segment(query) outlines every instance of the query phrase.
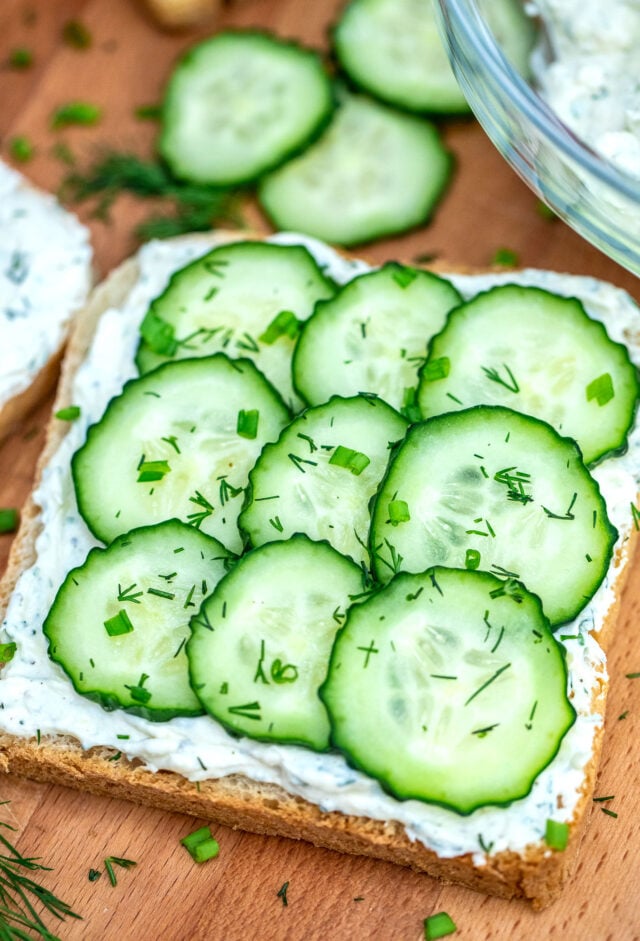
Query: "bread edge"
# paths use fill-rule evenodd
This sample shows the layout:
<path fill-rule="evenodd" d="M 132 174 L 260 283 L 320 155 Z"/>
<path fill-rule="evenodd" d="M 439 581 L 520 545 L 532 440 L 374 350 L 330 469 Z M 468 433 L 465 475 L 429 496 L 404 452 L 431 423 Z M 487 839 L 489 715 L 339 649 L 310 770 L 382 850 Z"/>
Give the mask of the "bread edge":
<path fill-rule="evenodd" d="M 484 865 L 476 866 L 471 853 L 451 858 L 441 857 L 418 841 L 411 840 L 400 823 L 323 811 L 319 807 L 274 785 L 255 782 L 240 774 L 194 783 L 172 771 L 150 771 L 139 761 L 113 760 L 113 749 L 97 747 L 85 752 L 76 740 L 67 736 L 26 740 L 0 733 L 0 770 L 44 782 L 68 786 L 99 795 L 122 799 L 159 809 L 184 813 L 254 833 L 304 840 L 323 848 L 385 860 L 504 899 L 521 898 L 530 901 L 534 909 L 543 909 L 558 897 L 572 871 L 586 823 L 597 772 L 604 733 L 604 723 L 596 730 L 591 758 L 586 767 L 581 794 L 569 828 L 569 839 L 565 851 L 550 850 L 544 843 L 531 845 L 521 854 L 509 850 L 486 856 Z M 88 350 L 103 311 L 124 302 L 138 278 L 139 268 L 135 257 L 118 266 L 92 293 L 86 307 L 75 319 L 61 373 L 53 412 L 70 404 L 73 379 Z M 39 509 L 31 493 L 23 508 L 20 527 L 13 544 L 5 574 L 0 583 L 0 612 L 3 618 L 18 577 L 36 561 L 35 543 L 40 530 Z M 617 620 L 622 592 L 637 539 L 632 538 L 613 560 L 615 599 L 596 638 L 607 649 Z M 67 425 L 52 417 L 36 470 L 36 484 L 66 433 Z M 594 692 L 592 711 L 604 715 L 608 681 L 602 678 Z M 262 237 L 242 233 L 218 232 L 211 236 L 212 246 L 225 241 Z M 481 273 L 477 268 L 446 266 L 448 272 Z M 441 262 L 436 269 L 442 273 L 446 268 Z"/>

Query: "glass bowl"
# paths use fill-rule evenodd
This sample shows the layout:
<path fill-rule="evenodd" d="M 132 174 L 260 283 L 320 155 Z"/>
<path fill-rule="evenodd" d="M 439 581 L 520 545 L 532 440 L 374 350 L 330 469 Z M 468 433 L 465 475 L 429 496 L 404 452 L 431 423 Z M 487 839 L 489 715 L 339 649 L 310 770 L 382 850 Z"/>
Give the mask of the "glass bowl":
<path fill-rule="evenodd" d="M 476 116 L 499 151 L 530 187 L 552 210 L 585 238 L 623 266 L 640 276 L 640 182 L 601 157 L 571 131 L 506 57 L 486 22 L 485 12 L 494 0 L 434 0 L 437 18 L 457 78 Z"/>

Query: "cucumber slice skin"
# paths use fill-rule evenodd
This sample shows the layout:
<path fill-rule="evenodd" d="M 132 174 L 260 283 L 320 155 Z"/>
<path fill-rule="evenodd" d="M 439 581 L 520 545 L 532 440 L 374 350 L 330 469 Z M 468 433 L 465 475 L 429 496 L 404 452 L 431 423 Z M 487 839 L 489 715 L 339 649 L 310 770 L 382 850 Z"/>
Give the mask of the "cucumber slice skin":
<path fill-rule="evenodd" d="M 325 133 L 302 154 L 264 177 L 258 186 L 258 200 L 275 228 L 303 232 L 327 242 L 347 247 L 407 231 L 425 223 L 431 216 L 444 192 L 452 174 L 453 160 L 433 125 L 413 115 L 403 113 L 361 95 L 347 95 L 342 101 Z M 359 192 L 363 179 L 365 192 Z"/>
<path fill-rule="evenodd" d="M 332 30 L 332 44 L 339 63 L 355 85 L 379 99 L 399 108 L 418 113 L 429 112 L 441 114 L 469 114 L 470 108 L 451 68 L 437 28 L 430 0 L 351 0 Z"/>
<path fill-rule="evenodd" d="M 424 418 L 456 409 L 481 404 L 502 404 L 550 422 L 560 433 L 576 439 L 586 463 L 591 465 L 626 448 L 626 436 L 634 421 L 640 393 L 638 373 L 625 346 L 610 339 L 603 324 L 588 315 L 579 299 L 560 297 L 540 288 L 504 285 L 483 292 L 450 312 L 442 330 L 431 339 L 418 390 L 418 403 Z M 608 377 L 612 384 L 603 401 L 589 391 L 600 377 Z M 444 370 L 433 368 L 446 361 Z"/>
<path fill-rule="evenodd" d="M 424 357 L 426 341 L 443 326 L 448 311 L 462 302 L 462 297 L 450 282 L 430 272 L 388 262 L 377 270 L 360 275 L 345 284 L 332 299 L 318 301 L 311 316 L 304 324 L 295 349 L 292 363 L 294 387 L 310 406 L 319 405 L 333 395 L 351 396 L 361 392 L 375 393 L 395 409 L 402 409 L 407 389 L 415 387 L 417 382 L 416 363 Z M 390 350 L 399 351 L 392 358 Z"/>
<path fill-rule="evenodd" d="M 299 324 L 310 316 L 317 301 L 330 298 L 335 292 L 335 284 L 325 276 L 306 247 L 254 241 L 239 241 L 220 246 L 173 274 L 165 291 L 153 301 L 142 325 L 142 335 L 136 356 L 137 369 L 143 374 L 166 362 L 224 352 L 228 355 L 251 358 L 286 400 L 297 409 L 303 403 L 296 401 L 291 380 L 291 359 L 297 335 L 284 332 L 274 338 L 265 336 L 271 324 L 281 311 L 291 312 Z M 154 342 L 153 331 L 159 328 L 161 336 Z M 256 316 L 248 319 L 248 311 L 256 310 Z"/>
<path fill-rule="evenodd" d="M 191 637 L 186 644 L 192 685 L 207 712 L 234 734 L 262 741 L 303 745 L 317 751 L 325 751 L 329 744 L 329 720 L 316 691 L 325 677 L 334 638 L 352 596 L 362 591 L 361 569 L 324 542 L 315 542 L 300 533 L 286 541 L 266 544 L 245 554 L 206 601 L 191 622 Z"/>
<path fill-rule="evenodd" d="M 163 129 L 158 142 L 159 152 L 177 178 L 192 182 L 223 186 L 249 184 L 304 149 L 321 133 L 330 120 L 335 106 L 335 96 L 332 84 L 317 53 L 292 41 L 285 41 L 265 31 L 253 30 L 226 30 L 191 48 L 175 68 L 167 87 L 163 104 Z M 220 135 L 212 131 L 201 136 L 202 125 L 211 124 L 211 112 L 203 110 L 205 103 L 211 101 L 211 60 L 220 72 L 216 79 L 226 87 L 219 88 L 215 103 L 222 108 L 222 123 L 231 107 L 249 101 L 253 108 L 252 118 L 261 125 L 250 132 L 246 123 L 239 130 L 240 146 L 230 147 L 227 159 L 222 161 L 212 157 L 221 146 Z M 273 83 L 282 103 L 283 88 L 296 89 L 296 100 L 286 102 L 289 113 L 286 127 L 277 134 L 274 120 L 268 113 L 257 111 L 257 82 L 264 86 L 267 77 Z M 270 146 L 261 145 L 253 156 L 249 149 L 266 136 L 266 132 L 272 135 Z M 249 86 L 243 97 L 238 82 L 240 75 Z M 193 139 L 193 124 L 197 137 Z"/>
<path fill-rule="evenodd" d="M 166 721 L 177 716 L 199 716 L 204 711 L 189 684 L 188 667 L 185 649 L 191 614 L 227 570 L 234 558 L 218 541 L 175 519 L 152 526 L 142 527 L 117 537 L 108 548 L 93 548 L 83 564 L 69 572 L 59 590 L 42 628 L 49 642 L 49 656 L 62 667 L 78 693 L 94 701 L 109 711 L 119 708 L 153 721 Z M 110 636 L 104 623 L 124 613 L 133 630 Z M 135 697 L 130 688 L 146 690 Z"/>
<path fill-rule="evenodd" d="M 346 398 L 335 396 L 328 403 L 305 411 L 283 430 L 277 442 L 265 445 L 254 467 L 250 472 L 245 504 L 237 522 L 253 547 L 276 540 L 285 540 L 298 531 L 315 540 L 325 540 L 342 554 L 351 558 L 367 571 L 370 559 L 366 547 L 370 520 L 368 506 L 386 469 L 391 446 L 405 436 L 407 421 L 381 399 L 365 396 Z M 339 446 L 363 455 L 367 463 L 362 469 L 334 463 Z"/>
<path fill-rule="evenodd" d="M 94 536 L 107 543 L 126 530 L 177 516 L 223 542 L 230 550 L 240 552 L 243 544 L 236 523 L 249 473 L 265 441 L 274 440 L 291 416 L 279 395 L 249 360 L 232 360 L 221 353 L 208 357 L 166 364 L 138 379 L 126 383 L 121 394 L 112 399 L 99 422 L 89 428 L 84 445 L 73 455 L 71 469 L 79 511 Z M 258 412 L 258 429 L 249 439 L 237 430 L 240 412 Z"/>
<path fill-rule="evenodd" d="M 598 484 L 590 474 L 573 439 L 561 437 L 548 423 L 500 406 L 476 406 L 465 410 L 447 413 L 413 425 L 392 456 L 374 502 L 370 535 L 370 549 L 375 575 L 384 584 L 398 571 L 420 572 L 426 564 L 465 568 L 469 552 L 480 554 L 480 570 L 491 570 L 510 579 L 519 579 L 541 599 L 546 616 L 554 627 L 575 618 L 606 577 L 618 533 L 610 522 Z M 408 519 L 395 525 L 390 521 L 389 504 L 393 499 L 406 502 Z"/>
<path fill-rule="evenodd" d="M 348 610 L 347 620 L 336 636 L 327 679 L 319 691 L 331 718 L 331 740 L 352 766 L 377 779 L 385 790 L 400 800 L 419 799 L 467 815 L 482 806 L 505 806 L 527 795 L 540 772 L 552 761 L 576 715 L 567 695 L 567 670 L 563 648 L 554 639 L 538 598 L 518 584 L 506 595 L 501 580 L 487 573 L 436 567 L 421 574 L 398 573 L 387 586 Z"/>

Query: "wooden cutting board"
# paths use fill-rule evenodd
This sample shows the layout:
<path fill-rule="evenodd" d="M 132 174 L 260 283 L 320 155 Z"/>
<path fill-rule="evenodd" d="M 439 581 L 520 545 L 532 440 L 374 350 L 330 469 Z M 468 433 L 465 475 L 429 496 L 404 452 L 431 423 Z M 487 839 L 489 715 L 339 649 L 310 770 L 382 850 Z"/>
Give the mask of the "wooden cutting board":
<path fill-rule="evenodd" d="M 0 799 L 11 800 L 0 816 L 18 828 L 17 844 L 25 854 L 41 856 L 53 869 L 45 882 L 84 918 L 51 927 L 64 939 L 195 941 L 299 941 L 359 939 L 419 941 L 425 916 L 444 909 L 458 925 L 456 939 L 595 939 L 601 941 L 640 938 L 640 791 L 640 683 L 625 676 L 640 669 L 640 640 L 634 633 L 640 602 L 640 566 L 636 565 L 624 600 L 622 620 L 610 661 L 611 683 L 604 754 L 596 794 L 616 795 L 608 806 L 619 814 L 614 819 L 595 803 L 575 874 L 562 899 L 544 913 L 534 915 L 525 904 L 491 899 L 385 863 L 335 854 L 291 841 L 264 838 L 214 827 L 221 849 L 219 859 L 196 867 L 178 843 L 196 825 L 193 820 L 6 776 L 0 780 Z M 9 138 L 24 133 L 37 145 L 36 157 L 22 168 L 35 183 L 55 192 L 65 171 L 51 149 L 62 141 L 83 161 L 102 145 L 144 153 L 151 149 L 156 128 L 133 117 L 136 106 L 157 102 L 174 59 L 195 38 L 223 25 L 266 27 L 321 47 L 339 5 L 335 0 L 230 0 L 210 29 L 175 37 L 160 32 L 131 0 L 2 0 L 0 7 L 0 64 L 16 46 L 33 50 L 34 65 L 24 72 L 0 69 L 0 133 L 5 157 Z M 432 224 L 407 236 L 370 245 L 364 253 L 372 261 L 431 255 L 473 265 L 487 265 L 498 248 L 516 250 L 523 264 L 600 276 L 640 296 L 640 282 L 586 244 L 560 221 L 549 222 L 537 212 L 536 199 L 504 163 L 472 119 L 451 122 L 444 133 L 458 163 L 454 181 Z M 28 491 L 51 403 L 44 403 L 0 448 L 0 506 L 18 506 Z M 143 211 L 125 198 L 117 203 L 110 225 L 85 217 L 92 229 L 98 270 L 103 275 L 135 248 L 131 232 Z M 49 119 L 55 106 L 79 98 L 104 106 L 104 117 L 99 126 L 52 133 Z M 87 872 L 112 854 L 137 861 L 136 868 L 118 871 L 118 884 L 113 888 L 105 875 L 91 883 Z M 68 47 L 60 38 L 63 23 L 79 18 L 91 32 L 92 47 L 82 52 Z M 0 563 L 4 568 L 11 536 L 0 536 Z M 287 907 L 277 893 L 285 882 L 289 882 Z"/>

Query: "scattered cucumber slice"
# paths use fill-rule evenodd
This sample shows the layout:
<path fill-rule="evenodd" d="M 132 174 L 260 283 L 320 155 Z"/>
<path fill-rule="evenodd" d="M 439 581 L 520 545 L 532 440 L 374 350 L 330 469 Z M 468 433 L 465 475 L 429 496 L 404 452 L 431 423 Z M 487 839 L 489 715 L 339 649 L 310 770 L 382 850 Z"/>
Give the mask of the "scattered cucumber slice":
<path fill-rule="evenodd" d="M 141 327 L 142 338 L 136 357 L 137 366 L 142 374 L 167 361 L 210 355 L 219 351 L 252 359 L 288 402 L 301 405 L 293 392 L 291 380 L 291 358 L 300 325 L 311 313 L 317 300 L 332 297 L 335 287 L 323 274 L 307 249 L 296 245 L 287 246 L 249 240 L 220 246 L 174 274 L 166 290 L 153 301 Z"/>
<path fill-rule="evenodd" d="M 305 233 L 336 244 L 351 245 L 404 231 L 428 220 L 451 175 L 451 159 L 433 125 L 418 117 L 398 112 L 363 96 L 345 96 L 325 134 L 302 154 L 266 176 L 259 185 L 258 195 L 262 206 L 276 227 Z"/>
<path fill-rule="evenodd" d="M 399 574 L 383 590 L 349 609 L 346 623 L 337 635 L 327 678 L 319 692 L 330 714 L 332 743 L 344 752 L 351 764 L 379 780 L 384 788 L 400 800 L 413 798 L 442 805 L 463 815 L 485 805 L 506 805 L 528 794 L 536 777 L 553 759 L 567 730 L 575 721 L 575 712 L 567 697 L 567 672 L 562 648 L 554 639 L 538 599 L 518 583 L 506 594 L 503 581 L 487 573 L 435 568 L 422 574 Z"/>
<path fill-rule="evenodd" d="M 421 372 L 418 402 L 424 417 L 478 404 L 501 404 L 549 421 L 560 433 L 576 438 L 587 464 L 625 446 L 627 433 L 633 423 L 640 389 L 637 372 L 624 345 L 611 341 L 602 323 L 591 319 L 578 299 L 561 297 L 537 288 L 506 285 L 486 291 L 451 312 L 442 331 L 431 340 L 427 362 Z"/>
<path fill-rule="evenodd" d="M 100 421 L 89 428 L 85 444 L 73 455 L 72 472 L 79 510 L 94 535 L 106 543 L 130 528 L 176 517 L 215 537 L 234 552 L 243 549 L 236 523 L 250 470 L 265 442 L 275 439 L 290 417 L 284 403 L 252 362 L 216 354 L 210 357 L 169 363 L 143 377 L 128 382 L 120 395 L 112 399 Z"/>
<path fill-rule="evenodd" d="M 191 622 L 192 638 L 186 643 L 192 685 L 207 712 L 235 733 L 267 741 L 294 742 L 320 751 L 328 748 L 329 724 L 325 709 L 316 692 L 325 677 L 334 636 L 343 619 L 351 597 L 362 590 L 362 574 L 359 568 L 325 543 L 315 542 L 300 534 L 287 541 L 268 544 L 245 555 L 211 595 Z"/>
<path fill-rule="evenodd" d="M 368 507 L 387 466 L 392 444 L 404 436 L 407 422 L 382 400 L 366 395 L 346 399 L 334 397 L 326 404 L 306 411 L 285 428 L 277 442 L 265 446 L 249 476 L 247 503 L 239 518 L 239 525 L 254 546 L 274 540 L 284 540 L 301 531 L 313 539 L 326 539 L 336 550 L 368 568 L 370 559 L 366 547 L 370 520 Z"/>
<path fill-rule="evenodd" d="M 333 108 L 333 94 L 330 80 L 317 54 L 294 43 L 284 41 L 266 33 L 225 31 L 191 48 L 174 70 L 167 89 L 163 107 L 163 130 L 159 143 L 160 153 L 177 176 L 195 182 L 226 186 L 249 182 L 275 166 L 306 145 L 328 120 Z"/>
<path fill-rule="evenodd" d="M 381 581 L 386 582 L 398 571 L 416 572 L 434 564 L 460 568 L 467 566 L 502 575 L 508 579 L 521 579 L 529 590 L 538 594 L 550 623 L 556 625 L 575 617 L 597 589 L 606 575 L 617 533 L 610 522 L 598 485 L 586 469 L 577 446 L 544 422 L 499 406 L 481 406 L 442 415 L 411 427 L 392 460 L 377 496 L 372 516 L 371 541 L 374 568 Z M 392 512 L 400 504 L 404 513 Z"/>
<path fill-rule="evenodd" d="M 293 364 L 294 385 L 310 405 L 319 405 L 335 394 L 347 396 L 363 392 L 375 393 L 396 409 L 407 408 L 411 417 L 420 418 L 410 413 L 417 383 L 416 370 L 423 363 L 427 340 L 443 327 L 447 311 L 462 302 L 461 296 L 451 283 L 431 273 L 390 262 L 375 271 L 358 276 L 342 287 L 335 297 L 317 304 L 313 314 L 304 325 L 294 353 Z"/>
<path fill-rule="evenodd" d="M 388 103 L 411 111 L 424 112 L 464 113 L 470 110 L 452 70 L 438 31 L 431 0 L 351 0 L 333 30 L 333 45 L 339 62 L 352 81 L 364 90 Z"/>
<path fill-rule="evenodd" d="M 174 519 L 154 526 L 140 528 L 119 536 L 107 549 L 93 548 L 83 564 L 69 573 L 58 592 L 43 627 L 51 658 L 62 666 L 79 693 L 100 703 L 106 709 L 122 708 L 151 720 L 163 721 L 179 715 L 194 716 L 203 711 L 190 686 L 185 646 L 191 617 L 225 572 L 231 557 L 225 548 L 216 540 Z"/>

